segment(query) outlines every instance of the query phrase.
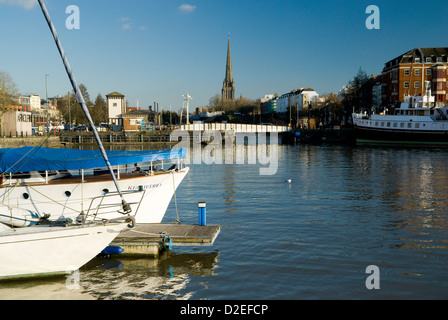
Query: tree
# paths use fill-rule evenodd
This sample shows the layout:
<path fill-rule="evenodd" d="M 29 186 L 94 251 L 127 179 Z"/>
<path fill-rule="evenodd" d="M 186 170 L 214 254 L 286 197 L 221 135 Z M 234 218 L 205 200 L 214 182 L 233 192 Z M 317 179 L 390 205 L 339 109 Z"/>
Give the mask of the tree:
<path fill-rule="evenodd" d="M 347 124 L 347 117 L 344 111 L 343 107 L 342 102 L 338 97 L 337 93 L 330 93 L 330 94 L 322 96 L 322 102 L 319 102 L 318 121 L 325 127 L 334 125 L 338 125 L 342 122 L 344 125 Z"/>
<path fill-rule="evenodd" d="M 4 72 L 0 72 L 0 114 L 4 112 L 8 107 L 14 103 L 14 97 L 17 96 L 18 92 L 16 85 L 8 73 Z"/>
<path fill-rule="evenodd" d="M 58 105 L 58 109 L 59 109 L 65 122 L 69 124 L 75 124 L 77 125 L 82 124 L 86 124 L 87 120 L 81 107 L 74 93 L 67 93 L 62 99 Z M 93 119 L 92 113 L 95 113 L 94 106 L 91 101 L 86 87 L 81 83 L 79 87 L 87 107 Z"/>
<path fill-rule="evenodd" d="M 209 107 L 212 108 L 213 108 L 218 111 L 222 111 L 222 100 L 220 95 L 218 94 L 216 94 L 216 95 L 210 98 L 209 103 Z"/>
<path fill-rule="evenodd" d="M 95 123 L 108 122 L 108 115 L 107 104 L 101 94 L 98 94 L 96 98 L 93 106 L 91 112 L 92 118 Z"/>
<path fill-rule="evenodd" d="M 372 89 L 373 83 L 369 79 L 365 71 L 364 72 L 361 67 L 358 72 L 354 79 L 350 81 L 345 92 L 344 97 L 344 108 L 346 112 L 353 112 L 365 111 L 369 112 L 372 104 Z"/>
<path fill-rule="evenodd" d="M 74 94 L 69 92 L 60 100 L 58 102 L 58 107 L 59 111 L 60 111 L 65 123 L 69 124 L 78 123 L 82 112 Z"/>
<path fill-rule="evenodd" d="M 170 123 L 174 125 L 175 124 L 179 123 L 179 115 L 175 112 L 162 110 L 162 124 L 165 125 L 170 125 Z M 170 116 L 171 114 L 171 118 Z"/>

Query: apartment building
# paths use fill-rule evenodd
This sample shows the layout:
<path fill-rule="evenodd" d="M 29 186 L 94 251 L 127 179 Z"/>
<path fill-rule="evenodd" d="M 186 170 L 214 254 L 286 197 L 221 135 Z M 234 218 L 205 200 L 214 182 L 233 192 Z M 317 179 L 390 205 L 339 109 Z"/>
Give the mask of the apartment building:
<path fill-rule="evenodd" d="M 404 100 L 404 96 L 409 95 L 424 95 L 425 91 L 430 89 L 433 96 L 435 96 L 435 102 L 444 103 L 448 101 L 447 90 L 448 92 L 447 72 L 448 60 L 448 47 L 443 48 L 415 48 L 385 63 L 385 66 L 382 72 L 382 105 L 389 108 L 394 107 Z"/>

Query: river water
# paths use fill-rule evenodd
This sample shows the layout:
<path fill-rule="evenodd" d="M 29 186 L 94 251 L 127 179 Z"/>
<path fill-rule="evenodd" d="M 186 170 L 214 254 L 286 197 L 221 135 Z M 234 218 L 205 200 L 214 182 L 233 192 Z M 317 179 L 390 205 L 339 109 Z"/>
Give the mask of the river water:
<path fill-rule="evenodd" d="M 220 234 L 212 247 L 174 247 L 174 251 L 157 259 L 97 258 L 81 269 L 74 286 L 65 279 L 53 279 L 0 283 L 0 299 L 18 298 L 59 299 L 173 299 L 245 300 L 260 299 L 448 299 L 448 149 L 385 148 L 299 145 L 295 146 L 279 145 L 278 150 L 278 167 L 274 175 L 259 175 L 263 164 L 192 164 L 190 172 L 176 192 L 178 214 L 172 201 L 163 222 L 171 222 L 179 216 L 182 224 L 197 224 L 197 201 L 207 201 L 207 223 L 222 225 Z M 366 270 L 369 266 L 376 266 L 375 271 Z"/>

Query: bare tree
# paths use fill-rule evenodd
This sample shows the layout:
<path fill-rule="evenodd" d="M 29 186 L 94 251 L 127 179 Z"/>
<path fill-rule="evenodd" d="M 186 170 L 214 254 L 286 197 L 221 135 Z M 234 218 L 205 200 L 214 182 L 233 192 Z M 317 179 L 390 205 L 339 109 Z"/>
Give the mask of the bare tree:
<path fill-rule="evenodd" d="M 18 92 L 16 85 L 8 73 L 0 71 L 0 115 L 10 106 L 14 103 L 14 98 L 17 96 Z"/>

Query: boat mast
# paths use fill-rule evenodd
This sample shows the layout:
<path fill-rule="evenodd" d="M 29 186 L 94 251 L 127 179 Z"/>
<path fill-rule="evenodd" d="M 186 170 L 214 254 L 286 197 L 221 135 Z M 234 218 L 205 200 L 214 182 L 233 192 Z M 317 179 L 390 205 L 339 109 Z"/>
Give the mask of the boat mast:
<path fill-rule="evenodd" d="M 87 107 L 85 101 L 79 88 L 67 58 L 63 49 L 55 28 L 52 22 L 49 14 L 43 0 L 38 0 L 40 6 L 50 29 L 63 62 L 67 73 L 75 93 L 77 99 L 82 109 L 93 132 L 97 143 L 107 166 L 110 172 L 114 182 L 117 190 L 121 198 L 122 202 L 122 207 L 125 214 L 128 214 L 131 210 L 130 206 L 124 199 L 122 192 L 121 192 L 116 178 L 114 174 L 113 170 L 99 136 Z"/>

